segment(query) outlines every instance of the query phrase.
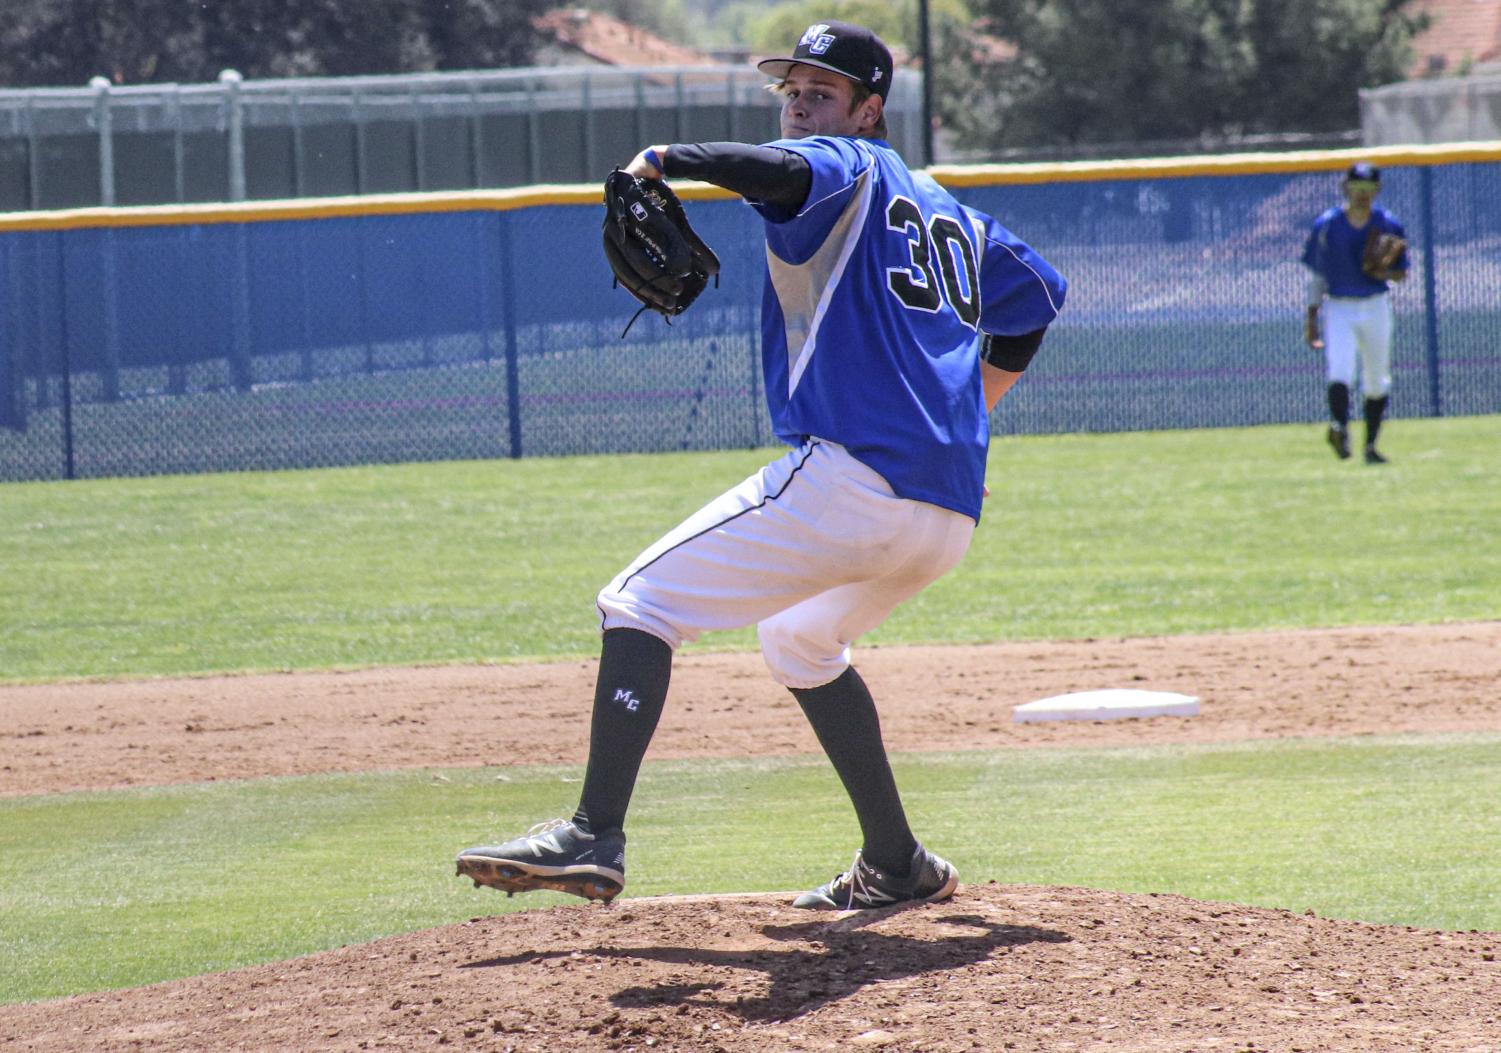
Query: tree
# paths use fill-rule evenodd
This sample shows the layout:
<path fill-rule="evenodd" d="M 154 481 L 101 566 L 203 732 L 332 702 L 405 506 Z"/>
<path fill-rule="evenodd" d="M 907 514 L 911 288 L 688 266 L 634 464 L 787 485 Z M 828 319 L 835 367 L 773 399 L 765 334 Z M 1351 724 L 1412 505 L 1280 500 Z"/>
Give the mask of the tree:
<path fill-rule="evenodd" d="M 1258 0 L 1248 27 L 1255 44 L 1258 82 L 1276 84 L 1275 92 L 1247 92 L 1246 104 L 1255 126 L 1269 131 L 1284 128 L 1290 115 L 1297 123 L 1293 126 L 1308 130 L 1344 129 L 1359 125 L 1358 90 L 1404 79 L 1412 61 L 1411 40 L 1432 22 L 1429 16 L 1416 12 L 1412 0 L 1266 0 Z"/>
<path fill-rule="evenodd" d="M 549 5 L 543 0 L 315 0 L 5 0 L 8 10 L 0 29 L 0 86 L 77 86 L 100 74 L 118 83 L 200 82 L 213 80 L 223 68 L 235 68 L 248 77 L 372 74 L 523 65 L 530 61 L 538 40 L 530 20 Z"/>
<path fill-rule="evenodd" d="M 118 81 L 169 80 L 181 75 L 178 57 L 193 50 L 196 27 L 190 5 L 178 0 L 102 0 L 15 0 L 0 29 L 0 84 L 19 86 L 55 85 L 81 86 L 98 74 Z"/>
<path fill-rule="evenodd" d="M 1003 67 L 975 68 L 969 90 L 993 97 L 985 123 L 973 119 L 947 95 L 943 112 L 967 134 L 993 146 L 1178 139 L 1246 133 L 1348 128 L 1359 122 L 1357 89 L 1399 79 L 1408 59 L 1410 40 L 1426 21 L 1411 11 L 1416 0 L 972 0 L 997 35 L 1016 45 L 1018 56 Z"/>
<path fill-rule="evenodd" d="M 837 0 L 833 4 L 816 0 L 796 0 L 768 8 L 748 24 L 749 44 L 760 54 L 788 54 L 809 25 L 831 18 L 866 26 L 874 31 L 890 46 L 911 50 L 917 41 L 916 4 L 910 0 L 887 4 L 884 0 Z"/>

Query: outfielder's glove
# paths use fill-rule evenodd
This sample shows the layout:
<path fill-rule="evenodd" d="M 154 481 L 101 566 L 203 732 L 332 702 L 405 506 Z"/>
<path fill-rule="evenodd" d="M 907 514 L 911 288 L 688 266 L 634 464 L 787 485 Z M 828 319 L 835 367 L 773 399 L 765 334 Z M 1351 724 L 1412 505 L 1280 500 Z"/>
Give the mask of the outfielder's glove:
<path fill-rule="evenodd" d="M 617 281 L 646 308 L 657 312 L 669 320 L 685 311 L 705 288 L 710 277 L 717 276 L 720 266 L 718 258 L 692 228 L 680 201 L 666 183 L 658 179 L 640 178 L 616 169 L 606 180 L 604 190 L 606 214 L 603 226 L 604 253 Z"/>
<path fill-rule="evenodd" d="M 1388 232 L 1379 231 L 1373 226 L 1365 241 L 1362 258 L 1362 270 L 1365 275 L 1373 280 L 1384 281 L 1391 279 L 1395 273 L 1394 269 L 1406 248 L 1406 243 L 1404 239 Z"/>

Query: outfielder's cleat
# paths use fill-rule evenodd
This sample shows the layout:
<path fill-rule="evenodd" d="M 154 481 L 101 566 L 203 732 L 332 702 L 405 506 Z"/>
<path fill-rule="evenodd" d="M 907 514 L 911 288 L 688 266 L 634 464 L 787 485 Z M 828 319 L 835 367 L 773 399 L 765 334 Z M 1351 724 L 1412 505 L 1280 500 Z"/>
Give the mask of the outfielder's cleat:
<path fill-rule="evenodd" d="M 904 902 L 931 902 L 950 898 L 958 884 L 957 870 L 948 862 L 919 844 L 913 856 L 911 873 L 905 878 L 896 878 L 866 863 L 858 851 L 849 870 L 837 876 L 825 885 L 797 897 L 792 906 L 800 908 L 830 910 L 872 909 Z"/>
<path fill-rule="evenodd" d="M 1351 455 L 1349 441 L 1348 430 L 1338 425 L 1330 425 L 1327 432 L 1327 440 L 1340 460 L 1348 459 Z"/>
<path fill-rule="evenodd" d="M 623 890 L 625 841 L 624 832 L 616 831 L 597 836 L 582 830 L 571 821 L 556 819 L 534 826 L 527 834 L 500 845 L 469 848 L 459 853 L 456 862 L 458 875 L 470 877 L 477 886 L 482 885 L 506 892 L 508 897 L 516 893 L 542 889 L 557 891 L 608 903 Z"/>
<path fill-rule="evenodd" d="M 1364 460 L 1366 464 L 1371 464 L 1376 465 L 1388 463 L 1388 459 L 1376 450 L 1375 446 L 1367 445 L 1364 450 Z"/>

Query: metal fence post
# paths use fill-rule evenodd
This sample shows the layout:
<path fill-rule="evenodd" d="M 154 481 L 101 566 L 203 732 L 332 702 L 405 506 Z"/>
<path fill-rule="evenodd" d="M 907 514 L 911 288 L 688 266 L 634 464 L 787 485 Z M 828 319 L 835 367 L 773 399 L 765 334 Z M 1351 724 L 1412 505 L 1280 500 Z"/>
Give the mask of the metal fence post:
<path fill-rule="evenodd" d="M 118 315 L 118 287 L 113 229 L 106 229 L 101 240 L 101 266 L 103 282 L 103 356 L 100 373 L 103 399 L 112 402 L 119 399 L 119 375 L 120 345 Z M 95 119 L 99 138 L 100 198 L 102 207 L 113 207 L 116 203 L 115 173 L 110 98 L 111 82 L 103 76 L 94 76 L 89 83 L 95 94 Z"/>
<path fill-rule="evenodd" d="M 581 91 L 581 107 L 583 170 L 587 179 L 592 173 L 598 170 L 594 163 L 594 146 L 592 100 L 592 77 L 586 72 L 583 76 Z"/>
<path fill-rule="evenodd" d="M 293 88 L 288 90 L 288 110 L 290 118 L 292 137 L 292 159 L 293 191 L 295 196 L 300 197 L 306 196 L 306 180 L 305 147 L 301 105 L 301 93 Z"/>
<path fill-rule="evenodd" d="M 56 234 L 58 265 L 57 269 L 58 305 L 57 329 L 59 338 L 61 385 L 61 408 L 64 454 L 64 478 L 70 480 L 76 479 L 73 418 L 73 397 L 71 371 L 70 335 L 68 321 L 66 251 L 67 232 L 59 230 Z"/>
<path fill-rule="evenodd" d="M 101 206 L 112 207 L 115 203 L 115 181 L 112 132 L 112 115 L 110 105 L 111 82 L 103 76 L 94 76 L 88 84 L 95 91 L 94 114 L 99 143 L 99 189 Z"/>
<path fill-rule="evenodd" d="M 27 169 L 28 183 L 28 202 L 31 209 L 40 209 L 41 175 L 41 158 L 37 132 L 34 96 L 28 95 L 26 101 L 28 165 Z"/>
<path fill-rule="evenodd" d="M 425 126 L 424 113 L 419 84 L 414 81 L 410 85 L 408 94 L 412 107 L 413 132 L 412 139 L 413 187 L 418 191 L 426 191 L 426 184 L 424 166 L 425 142 Z"/>
<path fill-rule="evenodd" d="M 14 316 L 17 299 L 11 278 L 11 261 L 9 253 L 0 250 L 0 303 L 11 310 L 0 311 L 0 428 L 24 433 L 26 427 L 26 408 L 24 398 L 24 377 L 21 366 L 19 342 L 11 335 L 19 331 L 19 325 Z"/>
<path fill-rule="evenodd" d="M 1424 289 L 1425 337 L 1429 386 L 1430 412 L 1432 416 L 1443 416 L 1443 410 L 1441 398 L 1440 359 L 1436 289 L 1437 262 L 1434 249 L 1435 237 L 1434 227 L 1433 176 L 1431 167 L 1425 165 L 1419 168 L 1419 181 L 1421 204 L 1422 248 L 1424 263 Z"/>
<path fill-rule="evenodd" d="M 638 149 L 645 145 L 649 145 L 645 129 L 646 107 L 644 76 L 638 72 L 634 76 L 635 100 L 634 114 L 635 128 L 634 142 L 642 145 L 636 148 Z"/>
<path fill-rule="evenodd" d="M 509 425 L 509 456 L 515 460 L 523 455 L 520 400 L 519 355 L 516 313 L 516 270 L 512 246 L 510 223 L 513 213 L 499 213 L 500 279 L 501 305 L 503 316 L 507 401 L 507 413 Z"/>
<path fill-rule="evenodd" d="M 729 140 L 738 142 L 740 138 L 738 94 L 737 87 L 737 75 L 731 71 L 727 76 Z"/>
<path fill-rule="evenodd" d="M 683 74 L 679 70 L 674 77 L 674 91 L 675 97 L 674 112 L 675 142 L 689 142 L 687 109 L 685 105 Z"/>
<path fill-rule="evenodd" d="M 528 148 L 528 178 L 533 185 L 542 182 L 540 116 L 536 91 L 532 80 L 527 80 L 526 85 Z"/>
<path fill-rule="evenodd" d="M 483 187 L 483 156 L 484 140 L 478 88 L 476 81 L 472 78 L 468 81 L 467 88 L 470 104 L 470 110 L 468 124 L 471 156 L 470 175 L 470 186 L 476 189 Z"/>
<path fill-rule="evenodd" d="M 251 309 L 249 245 L 247 225 L 241 221 L 233 226 L 233 255 L 231 276 L 230 329 L 227 362 L 230 382 L 236 391 L 245 392 L 251 390 L 254 380 Z"/>
<path fill-rule="evenodd" d="M 365 121 L 359 88 L 351 87 L 351 107 L 355 130 L 355 191 L 357 195 L 364 195 L 368 183 L 367 162 L 367 139 Z"/>
<path fill-rule="evenodd" d="M 220 73 L 219 80 L 224 90 L 227 112 L 229 197 L 231 201 L 244 201 L 246 197 L 246 182 L 243 116 L 241 96 L 242 75 L 237 70 L 227 69 Z"/>
<path fill-rule="evenodd" d="M 118 401 L 120 394 L 121 345 L 116 230 L 107 227 L 101 241 L 101 262 L 103 309 L 103 359 L 100 370 L 102 397 L 107 402 Z"/>
<path fill-rule="evenodd" d="M 174 182 L 175 200 L 179 203 L 185 202 L 186 196 L 186 177 L 183 120 L 180 86 L 174 86 L 172 95 L 170 109 L 173 132 Z"/>

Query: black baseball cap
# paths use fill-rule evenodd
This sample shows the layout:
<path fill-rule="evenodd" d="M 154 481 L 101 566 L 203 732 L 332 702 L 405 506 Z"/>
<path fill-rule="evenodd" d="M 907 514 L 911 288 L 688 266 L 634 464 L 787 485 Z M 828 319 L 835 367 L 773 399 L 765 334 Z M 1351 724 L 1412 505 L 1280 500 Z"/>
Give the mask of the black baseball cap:
<path fill-rule="evenodd" d="M 1358 162 L 1351 165 L 1346 174 L 1346 181 L 1353 181 L 1380 182 L 1380 173 L 1378 169 L 1368 162 Z"/>
<path fill-rule="evenodd" d="M 771 58 L 760 61 L 756 67 L 767 75 L 780 79 L 785 78 L 794 64 L 804 64 L 836 73 L 855 81 L 885 101 L 889 92 L 893 69 L 893 60 L 889 49 L 874 32 L 864 27 L 833 20 L 808 26 L 790 57 Z"/>

